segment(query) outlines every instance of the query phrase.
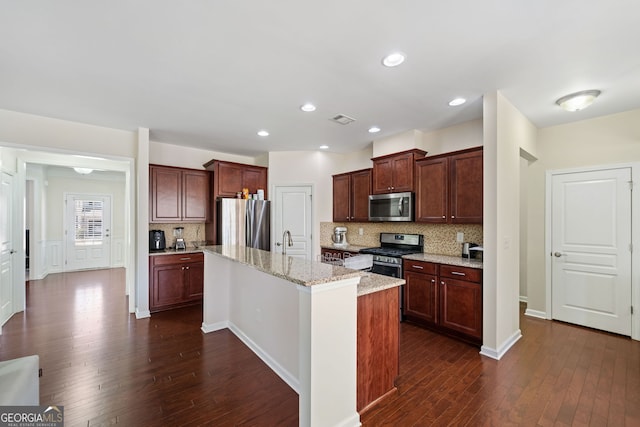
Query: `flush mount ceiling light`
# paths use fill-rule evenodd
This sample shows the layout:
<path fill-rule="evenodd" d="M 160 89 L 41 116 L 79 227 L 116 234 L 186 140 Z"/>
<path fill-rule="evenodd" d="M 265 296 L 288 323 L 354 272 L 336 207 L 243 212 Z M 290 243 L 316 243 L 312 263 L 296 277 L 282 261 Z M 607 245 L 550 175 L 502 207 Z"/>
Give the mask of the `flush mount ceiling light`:
<path fill-rule="evenodd" d="M 322 145 L 318 147 L 320 148 L 318 149 L 325 150 L 326 150 L 330 147 L 327 145 Z"/>
<path fill-rule="evenodd" d="M 466 103 L 466 99 L 464 98 L 459 97 L 452 100 L 447 104 L 450 106 L 459 106 L 465 103 Z"/>
<path fill-rule="evenodd" d="M 384 57 L 382 61 L 383 65 L 387 67 L 394 67 L 399 65 L 403 63 L 406 57 L 405 53 L 399 52 L 394 52 Z"/>
<path fill-rule="evenodd" d="M 89 168 L 79 167 L 75 167 L 73 168 L 75 172 L 82 175 L 86 175 L 92 173 L 93 171 L 93 169 Z"/>
<path fill-rule="evenodd" d="M 376 126 L 373 126 L 368 129 L 369 134 L 370 133 L 375 133 L 380 132 L 381 129 L 380 128 Z"/>
<path fill-rule="evenodd" d="M 563 96 L 555 102 L 566 111 L 578 111 L 583 109 L 587 107 L 592 104 L 596 97 L 597 97 L 601 94 L 601 90 L 586 90 Z"/>
<path fill-rule="evenodd" d="M 264 137 L 269 136 L 269 132 L 265 130 L 261 130 L 257 132 L 258 135 L 262 137 Z"/>
<path fill-rule="evenodd" d="M 301 110 L 305 112 L 312 112 L 316 110 L 316 106 L 310 103 L 306 103 L 300 107 Z"/>

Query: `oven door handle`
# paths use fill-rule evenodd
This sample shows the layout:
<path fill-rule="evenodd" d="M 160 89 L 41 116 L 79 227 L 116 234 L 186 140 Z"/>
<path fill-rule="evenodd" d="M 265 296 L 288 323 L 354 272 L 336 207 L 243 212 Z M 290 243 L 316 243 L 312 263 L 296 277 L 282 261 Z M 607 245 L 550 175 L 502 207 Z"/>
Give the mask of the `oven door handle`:
<path fill-rule="evenodd" d="M 391 263 L 389 263 L 381 261 L 373 261 L 373 266 L 378 265 L 390 267 L 395 267 L 399 269 L 401 268 L 401 264 Z"/>

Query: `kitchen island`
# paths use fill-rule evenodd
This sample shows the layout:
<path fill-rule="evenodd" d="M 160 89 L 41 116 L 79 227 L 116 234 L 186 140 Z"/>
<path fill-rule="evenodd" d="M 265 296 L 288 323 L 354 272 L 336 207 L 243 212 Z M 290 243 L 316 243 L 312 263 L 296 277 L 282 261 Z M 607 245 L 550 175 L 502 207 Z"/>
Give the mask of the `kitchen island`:
<path fill-rule="evenodd" d="M 361 272 L 333 265 L 299 259 L 256 249 L 234 246 L 211 246 L 204 249 L 205 257 L 203 319 L 202 330 L 206 333 L 228 328 L 299 394 L 299 424 L 305 426 L 357 426 L 360 422 L 358 413 L 388 393 L 393 392 L 398 371 L 398 288 L 405 280 Z"/>

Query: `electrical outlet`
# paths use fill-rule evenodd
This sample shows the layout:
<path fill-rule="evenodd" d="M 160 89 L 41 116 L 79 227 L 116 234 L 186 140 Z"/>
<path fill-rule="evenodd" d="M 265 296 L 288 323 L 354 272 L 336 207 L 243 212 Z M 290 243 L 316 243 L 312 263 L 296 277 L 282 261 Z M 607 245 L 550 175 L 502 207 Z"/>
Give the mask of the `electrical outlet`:
<path fill-rule="evenodd" d="M 364 232 L 363 234 L 363 228 L 360 227 L 358 230 L 358 234 L 361 236 L 363 236 Z"/>
<path fill-rule="evenodd" d="M 462 232 L 457 232 L 456 239 L 457 242 L 459 243 L 463 243 L 464 241 L 464 233 Z"/>

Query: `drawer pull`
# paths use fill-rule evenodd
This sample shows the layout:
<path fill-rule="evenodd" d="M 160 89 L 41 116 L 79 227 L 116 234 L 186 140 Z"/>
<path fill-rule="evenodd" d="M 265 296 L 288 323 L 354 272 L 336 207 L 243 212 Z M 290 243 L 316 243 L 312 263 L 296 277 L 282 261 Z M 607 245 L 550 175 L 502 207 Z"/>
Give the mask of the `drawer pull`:
<path fill-rule="evenodd" d="M 452 271 L 451 274 L 455 275 L 464 276 L 467 274 L 460 272 Z"/>
<path fill-rule="evenodd" d="M 420 269 L 424 269 L 424 267 L 422 266 L 416 265 L 412 265 L 412 268 Z"/>
<path fill-rule="evenodd" d="M 184 257 L 182 258 L 179 259 L 183 261 L 187 260 L 191 260 L 191 258 L 189 257 Z"/>

